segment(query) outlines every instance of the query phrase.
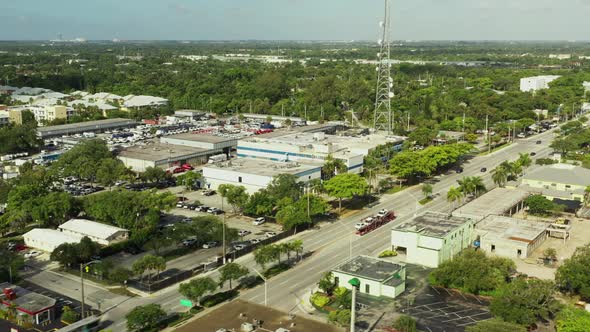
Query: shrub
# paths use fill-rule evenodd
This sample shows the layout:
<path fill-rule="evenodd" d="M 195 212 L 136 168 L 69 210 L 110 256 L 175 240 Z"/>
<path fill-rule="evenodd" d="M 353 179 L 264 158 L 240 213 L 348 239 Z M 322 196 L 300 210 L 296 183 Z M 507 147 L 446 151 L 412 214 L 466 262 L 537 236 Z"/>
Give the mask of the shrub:
<path fill-rule="evenodd" d="M 329 321 L 338 325 L 342 326 L 346 326 L 350 324 L 351 315 L 351 311 L 348 309 L 341 309 L 343 310 L 338 310 L 330 312 L 328 318 Z"/>
<path fill-rule="evenodd" d="M 337 287 L 333 292 L 334 296 L 337 297 L 341 297 L 346 294 L 349 290 L 347 288 L 343 287 Z"/>
<path fill-rule="evenodd" d="M 221 292 L 212 295 L 206 296 L 201 300 L 201 304 L 203 307 L 208 308 L 216 305 L 223 302 L 231 299 L 237 296 L 240 293 L 236 290 L 229 290 L 231 291 Z"/>
<path fill-rule="evenodd" d="M 77 321 L 78 320 L 78 316 L 77 312 L 73 311 L 70 307 L 66 306 L 63 307 L 63 312 L 61 316 L 61 321 L 65 322 L 66 323 L 71 324 Z"/>
<path fill-rule="evenodd" d="M 398 319 L 394 321 L 392 325 L 393 327 L 401 332 L 415 332 L 417 331 L 416 322 L 413 318 L 407 315 L 401 315 Z"/>
<path fill-rule="evenodd" d="M 318 308 L 322 308 L 325 306 L 330 302 L 330 298 L 322 293 L 316 292 L 311 296 L 310 300 L 313 305 Z"/>
<path fill-rule="evenodd" d="M 382 252 L 381 252 L 378 257 L 380 258 L 389 257 L 393 257 L 398 255 L 397 251 L 393 250 L 386 250 Z"/>

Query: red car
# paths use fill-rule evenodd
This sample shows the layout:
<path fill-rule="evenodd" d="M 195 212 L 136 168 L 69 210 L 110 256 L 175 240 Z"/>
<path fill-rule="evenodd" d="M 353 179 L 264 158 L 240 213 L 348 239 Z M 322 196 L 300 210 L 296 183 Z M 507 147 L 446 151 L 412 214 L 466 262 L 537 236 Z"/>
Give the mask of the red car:
<path fill-rule="evenodd" d="M 181 167 L 176 167 L 178 168 L 174 168 L 172 172 L 174 174 L 182 173 L 186 171 L 187 171 L 187 170 Z"/>
<path fill-rule="evenodd" d="M 190 164 L 183 164 L 181 167 L 182 169 L 187 170 L 194 170 L 194 166 L 193 168 Z"/>

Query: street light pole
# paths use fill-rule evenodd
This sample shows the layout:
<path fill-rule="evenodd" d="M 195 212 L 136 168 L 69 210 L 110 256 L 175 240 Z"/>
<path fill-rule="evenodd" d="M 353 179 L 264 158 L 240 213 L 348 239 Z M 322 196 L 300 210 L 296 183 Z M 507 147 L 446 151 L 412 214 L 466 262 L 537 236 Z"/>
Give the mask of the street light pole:
<path fill-rule="evenodd" d="M 222 245 L 223 261 L 224 266 L 226 263 L 226 249 L 225 232 L 225 228 L 226 214 L 224 210 L 224 200 L 223 196 L 220 195 L 221 199 L 221 208 L 224 213 L 223 212 L 222 223 Z"/>
<path fill-rule="evenodd" d="M 355 278 L 352 279 L 347 282 L 352 286 L 351 312 L 350 331 L 351 332 L 355 332 L 356 314 L 356 293 L 357 289 L 360 285 L 360 283 L 359 279 Z"/>
<path fill-rule="evenodd" d="M 83 269 L 88 267 L 90 265 L 99 262 L 99 261 L 94 260 L 84 264 L 80 264 L 80 268 L 81 288 L 81 319 L 84 319 L 85 313 L 84 315 L 85 306 L 84 287 L 84 280 Z"/>
<path fill-rule="evenodd" d="M 264 283 L 265 294 L 264 297 L 264 305 L 267 306 L 267 296 L 268 292 L 267 285 L 267 280 L 259 271 L 254 268 L 252 269 L 263 279 Z"/>

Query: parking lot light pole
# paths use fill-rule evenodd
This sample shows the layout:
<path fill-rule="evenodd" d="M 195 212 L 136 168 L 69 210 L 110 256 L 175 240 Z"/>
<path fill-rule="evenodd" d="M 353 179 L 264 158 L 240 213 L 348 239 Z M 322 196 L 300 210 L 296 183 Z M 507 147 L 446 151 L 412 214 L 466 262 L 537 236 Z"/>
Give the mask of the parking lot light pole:
<path fill-rule="evenodd" d="M 352 287 L 351 311 L 351 313 L 350 332 L 355 332 L 356 312 L 356 293 L 357 289 L 360 285 L 360 280 L 356 278 L 352 278 L 348 282 Z"/>
<path fill-rule="evenodd" d="M 254 268 L 252 269 L 263 279 L 264 283 L 265 292 L 264 299 L 264 305 L 267 306 L 267 278 L 264 277 L 259 271 Z"/>
<path fill-rule="evenodd" d="M 80 268 L 81 288 L 81 319 L 84 319 L 85 302 L 84 291 L 84 279 L 83 270 L 88 268 L 89 265 L 100 262 L 98 261 L 94 260 L 84 264 L 80 264 Z"/>

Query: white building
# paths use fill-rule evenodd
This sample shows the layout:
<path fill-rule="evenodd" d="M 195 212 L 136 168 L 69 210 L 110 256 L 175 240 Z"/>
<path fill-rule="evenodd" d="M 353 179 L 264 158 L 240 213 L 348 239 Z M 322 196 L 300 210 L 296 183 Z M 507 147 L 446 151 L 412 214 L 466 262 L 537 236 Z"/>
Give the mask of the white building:
<path fill-rule="evenodd" d="M 585 91 L 590 91 L 590 82 L 585 81 L 584 83 L 583 81 L 583 87 Z"/>
<path fill-rule="evenodd" d="M 168 100 L 163 98 L 158 97 L 141 95 L 137 96 L 133 95 L 129 95 L 124 97 L 123 98 L 124 102 L 123 103 L 124 107 L 130 109 L 137 109 L 147 107 L 159 107 L 164 106 L 168 104 Z"/>
<path fill-rule="evenodd" d="M 0 111 L 0 127 L 4 126 L 9 124 L 10 120 L 10 117 L 8 112 L 6 111 Z"/>
<path fill-rule="evenodd" d="M 521 189 L 540 194 L 550 199 L 558 199 L 578 201 L 583 202 L 585 194 L 586 187 L 590 186 L 590 170 L 583 167 L 566 164 L 553 164 L 555 165 L 544 166 L 536 169 L 524 175 L 522 181 Z"/>
<path fill-rule="evenodd" d="M 262 158 L 277 161 L 297 161 L 303 163 L 311 162 L 322 163 L 330 155 L 343 161 L 351 173 L 362 173 L 364 157 L 373 149 L 380 145 L 403 139 L 399 137 L 388 137 L 380 135 L 367 135 L 359 137 L 328 135 L 322 132 L 310 133 L 301 132 L 292 130 L 278 132 L 246 138 L 238 141 L 237 153 L 239 157 Z"/>
<path fill-rule="evenodd" d="M 305 182 L 315 179 L 321 178 L 321 164 L 311 165 L 300 164 L 296 162 L 280 162 L 262 159 L 246 158 L 240 158 L 224 162 L 206 165 L 203 169 L 203 175 L 209 188 L 216 189 L 222 184 L 229 184 L 233 185 L 244 186 L 250 194 L 267 187 L 274 177 L 280 174 L 290 174 L 296 176 L 298 181 Z"/>
<path fill-rule="evenodd" d="M 547 228 L 547 224 L 541 222 L 524 220 L 501 216 L 488 216 L 477 224 L 475 228 L 476 239 L 479 243 L 479 247 L 485 252 L 496 255 L 511 258 L 526 258 L 530 256 L 534 250 L 544 242 L 548 235 Z"/>
<path fill-rule="evenodd" d="M 551 54 L 550 53 L 549 58 L 553 59 L 564 60 L 569 59 L 571 58 L 571 54 Z"/>
<path fill-rule="evenodd" d="M 70 236 L 82 238 L 84 237 L 88 237 L 93 241 L 105 246 L 120 242 L 128 239 L 128 230 L 117 227 L 83 219 L 71 219 L 57 228 L 63 233 Z"/>
<path fill-rule="evenodd" d="M 450 216 L 442 213 L 428 212 L 393 228 L 391 238 L 393 249 L 398 251 L 401 254 L 406 254 L 406 262 L 422 265 L 429 267 L 437 267 L 442 263 L 452 258 L 462 250 L 470 246 L 472 242 L 475 222 L 471 219 Z"/>
<path fill-rule="evenodd" d="M 357 256 L 343 263 L 332 270 L 335 282 L 337 286 L 352 289 L 353 286 L 348 282 L 356 277 L 360 282 L 358 289 L 359 292 L 373 296 L 395 298 L 405 291 L 406 271 L 405 265 L 367 256 Z"/>
<path fill-rule="evenodd" d="M 237 139 L 235 138 L 204 134 L 183 133 L 169 136 L 165 136 L 160 139 L 161 143 L 166 144 L 171 144 L 181 146 L 192 147 L 202 149 L 216 150 L 223 151 L 227 154 L 233 149 L 235 149 L 237 145 Z"/>
<path fill-rule="evenodd" d="M 548 75 L 544 76 L 539 76 L 523 78 L 520 81 L 520 91 L 525 92 L 536 91 L 549 88 L 549 83 L 557 79 L 562 76 L 554 75 Z"/>
<path fill-rule="evenodd" d="M 23 237 L 26 246 L 34 248 L 51 253 L 60 245 L 66 243 L 80 243 L 81 237 L 64 233 L 57 230 L 49 229 L 44 229 L 36 228 L 24 234 Z"/>

